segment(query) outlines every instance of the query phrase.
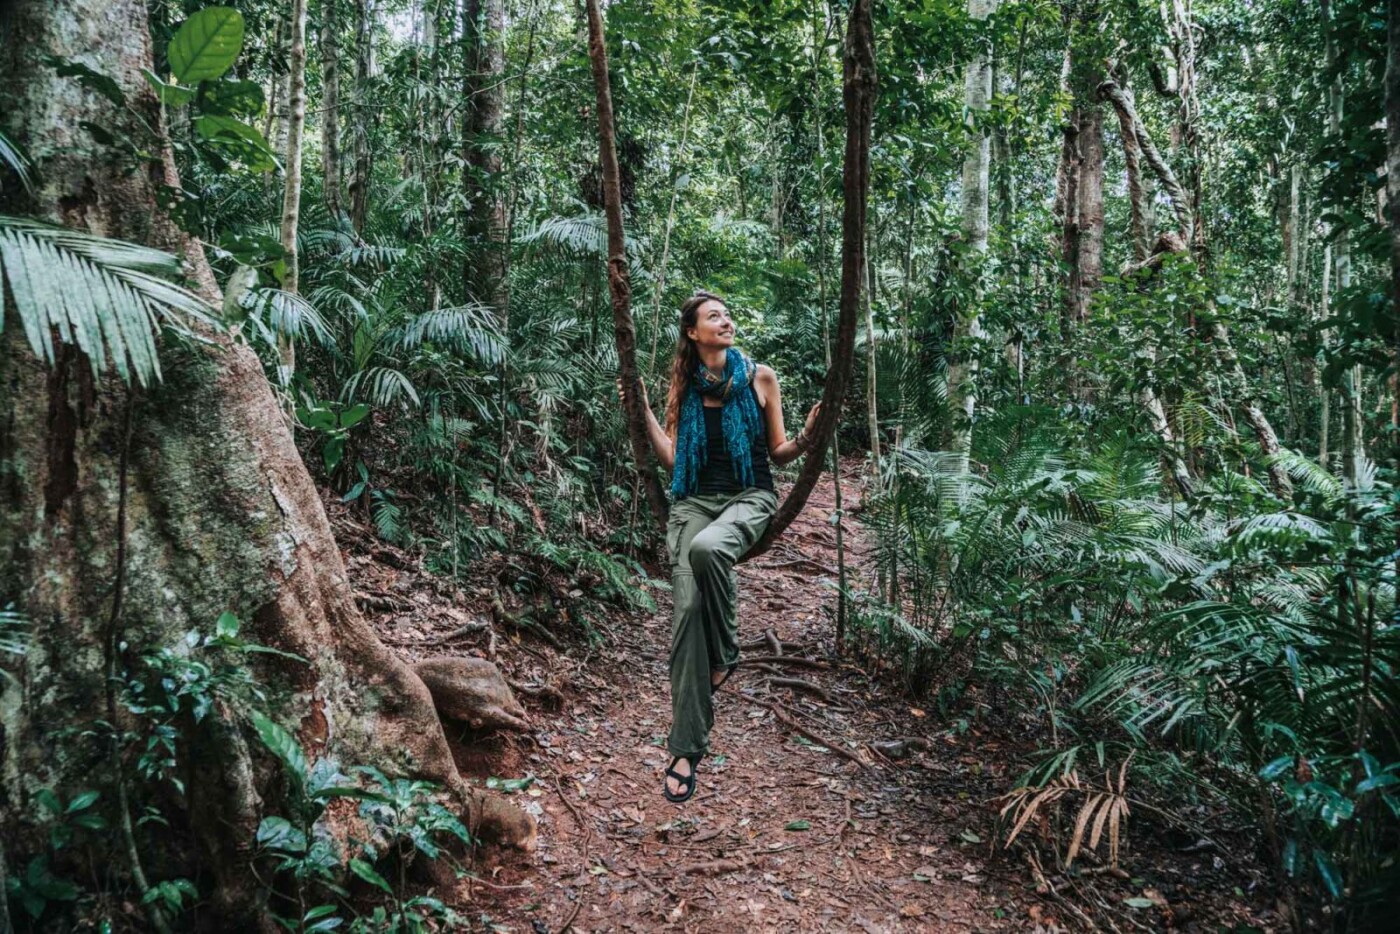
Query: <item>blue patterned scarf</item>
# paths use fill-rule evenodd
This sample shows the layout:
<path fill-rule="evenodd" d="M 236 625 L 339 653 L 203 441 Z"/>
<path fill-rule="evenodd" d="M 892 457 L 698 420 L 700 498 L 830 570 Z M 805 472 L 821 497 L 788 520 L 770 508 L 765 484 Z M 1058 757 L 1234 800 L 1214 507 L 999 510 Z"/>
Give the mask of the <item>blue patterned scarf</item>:
<path fill-rule="evenodd" d="M 762 433 L 762 422 L 754 394 L 749 391 L 757 365 L 738 350 L 730 347 L 726 355 L 726 363 L 722 374 L 716 374 L 701 363 L 692 377 L 690 391 L 685 394 L 680 405 L 671 489 L 674 499 L 679 500 L 696 492 L 700 470 L 707 460 L 708 448 L 704 417 L 702 396 L 713 396 L 723 399 L 721 419 L 724 440 L 737 480 L 745 487 L 754 485 L 751 449 L 754 441 Z"/>

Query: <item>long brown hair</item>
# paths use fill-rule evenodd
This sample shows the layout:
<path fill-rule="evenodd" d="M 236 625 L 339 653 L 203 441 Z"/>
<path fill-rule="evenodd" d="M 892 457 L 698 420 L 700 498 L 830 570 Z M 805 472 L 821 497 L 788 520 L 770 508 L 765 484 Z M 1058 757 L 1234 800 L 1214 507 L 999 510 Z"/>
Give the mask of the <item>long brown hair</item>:
<path fill-rule="evenodd" d="M 707 301 L 725 302 L 720 296 L 704 290 L 696 290 L 694 294 L 683 303 L 680 310 L 680 326 L 673 362 L 665 415 L 665 430 L 674 443 L 676 439 L 681 403 L 700 362 L 698 350 L 695 343 L 687 334 L 687 330 L 696 326 L 698 317 L 698 309 Z"/>

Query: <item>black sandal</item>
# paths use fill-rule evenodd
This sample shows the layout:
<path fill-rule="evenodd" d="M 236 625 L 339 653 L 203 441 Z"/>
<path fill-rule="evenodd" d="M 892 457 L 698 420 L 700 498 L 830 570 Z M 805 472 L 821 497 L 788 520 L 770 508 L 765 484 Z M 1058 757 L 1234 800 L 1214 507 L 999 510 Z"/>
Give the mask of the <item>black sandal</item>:
<path fill-rule="evenodd" d="M 670 764 L 665 771 L 665 775 L 676 779 L 685 790 L 680 794 L 673 793 L 663 782 L 663 795 L 669 801 L 675 803 L 681 803 L 687 800 L 693 795 L 696 785 L 696 769 L 699 757 L 692 758 L 690 775 L 681 775 L 672 768 L 681 757 L 677 756 L 672 759 Z"/>
<path fill-rule="evenodd" d="M 719 689 L 730 677 L 736 670 L 737 670 L 738 664 L 722 670 L 725 672 L 719 681 L 711 683 L 711 691 L 712 697 Z"/>

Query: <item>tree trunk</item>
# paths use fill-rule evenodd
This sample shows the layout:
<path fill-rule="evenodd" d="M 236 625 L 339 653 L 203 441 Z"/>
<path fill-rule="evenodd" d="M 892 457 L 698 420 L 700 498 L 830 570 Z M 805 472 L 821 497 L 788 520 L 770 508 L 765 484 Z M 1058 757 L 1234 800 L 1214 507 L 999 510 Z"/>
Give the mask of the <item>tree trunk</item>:
<path fill-rule="evenodd" d="M 287 271 L 282 284 L 285 291 L 296 294 L 299 290 L 299 253 L 297 244 L 302 184 L 302 156 L 305 116 L 306 0 L 293 0 L 288 24 L 289 38 L 287 133 L 284 164 L 285 180 L 279 240 L 287 258 Z M 279 381 L 282 386 L 289 386 L 295 370 L 295 346 L 291 334 L 278 332 L 279 364 Z"/>
<path fill-rule="evenodd" d="M 1318 460 L 1320 465 L 1327 469 L 1330 452 L 1330 411 L 1331 391 L 1325 380 L 1319 380 L 1320 413 L 1319 446 Z M 1324 319 L 1330 314 L 1331 292 L 1332 244 L 1324 245 L 1322 274 L 1319 305 L 1320 315 Z M 1324 348 L 1330 339 L 1330 330 L 1325 330 L 1322 335 Z"/>
<path fill-rule="evenodd" d="M 112 715 L 104 702 L 110 664 L 122 669 L 140 653 L 179 644 L 190 630 L 208 634 L 223 611 L 239 615 L 248 638 L 303 657 L 308 663 L 258 662 L 255 673 L 281 705 L 272 712 L 295 732 L 311 758 L 332 754 L 343 764 L 375 764 L 416 773 L 466 795 L 427 689 L 416 675 L 383 645 L 358 611 L 322 505 L 253 351 L 225 335 L 209 334 L 210 345 L 165 345 L 167 382 L 137 393 L 110 376 L 96 381 L 77 351 L 66 345 L 52 368 L 31 355 L 18 325 L 0 333 L 0 444 L 7 481 L 0 485 L 0 591 L 35 623 L 31 645 L 20 663 L 24 698 L 9 695 L 16 685 L 2 681 L 0 797 L 13 817 L 4 828 L 6 854 L 33 853 L 47 827 L 36 819 L 35 790 L 49 786 L 66 795 L 98 786 L 112 826 L 122 822 L 106 789 L 123 786 L 103 744 L 85 745 L 71 737 Z M 42 158 L 43 187 L 25 204 L 13 189 L 0 198 L 0 211 L 29 214 L 84 230 L 185 253 L 191 278 L 209 299 L 218 290 L 199 242 L 185 236 L 157 207 L 157 186 L 178 184 L 168 146 L 143 130 L 159 125 L 160 109 L 140 70 L 153 66 L 144 0 L 28 0 L 11 5 L 0 55 L 0 121 L 7 136 Z M 198 875 L 191 867 L 205 865 L 214 888 L 208 909 L 221 927 L 270 930 L 260 886 L 249 870 L 263 800 L 278 797 L 284 782 L 275 769 L 254 769 L 236 710 L 208 716 L 184 749 L 192 777 L 184 799 L 191 832 L 134 828 L 152 879 Z M 88 121 L 164 151 L 164 164 L 133 171 L 117 153 L 73 144 Z M 47 56 L 78 57 L 117 82 L 131 105 L 126 111 L 41 64 Z M 493 809 L 491 820 L 527 841 L 528 818 Z M 150 802 L 148 784 L 132 786 L 133 809 Z M 119 850 L 113 854 L 117 872 L 136 874 Z"/>
<path fill-rule="evenodd" d="M 596 92 L 604 202 L 608 232 L 608 281 L 612 306 L 616 345 L 624 394 L 624 404 L 634 457 L 654 517 L 659 526 L 665 522 L 667 504 L 653 461 L 643 416 L 635 349 L 636 334 L 631 309 L 631 283 L 625 248 L 620 175 L 614 136 L 614 121 L 603 22 L 598 0 L 586 0 L 590 57 Z"/>
<path fill-rule="evenodd" d="M 827 372 L 820 410 L 814 427 L 811 444 L 798 477 L 759 542 L 745 556 L 745 560 L 763 554 L 803 508 L 824 467 L 823 462 L 839 421 L 852 366 L 857 325 L 859 321 L 867 203 L 870 178 L 871 133 L 876 85 L 871 0 L 854 0 L 847 24 L 843 62 L 843 99 L 846 118 L 846 138 L 843 182 L 842 277 L 834 362 Z"/>
<path fill-rule="evenodd" d="M 961 200 L 962 232 L 969 245 L 979 282 L 970 301 L 971 307 L 960 314 L 956 323 L 955 342 L 959 347 L 958 359 L 949 369 L 952 427 L 950 449 L 958 454 L 965 470 L 970 456 L 976 401 L 976 382 L 979 365 L 977 345 L 985 336 L 980 308 L 983 258 L 988 248 L 989 223 L 990 137 L 980 118 L 989 110 L 992 87 L 991 55 L 987 48 L 980 48 L 965 69 L 965 100 L 971 141 L 963 162 Z M 970 18 L 982 21 L 995 12 L 998 0 L 968 0 L 967 8 Z"/>
<path fill-rule="evenodd" d="M 1075 136 L 1078 148 L 1077 179 L 1071 225 L 1066 223 L 1065 240 L 1067 245 L 1073 240 L 1073 252 L 1066 251 L 1066 258 L 1070 259 L 1066 314 L 1076 331 L 1087 319 L 1092 298 L 1102 283 L 1102 257 L 1104 222 L 1103 194 L 1104 162 L 1102 111 L 1093 103 L 1086 103 L 1076 112 L 1078 130 Z"/>
<path fill-rule="evenodd" d="M 369 104 L 369 83 L 373 64 L 372 49 L 372 0 L 355 0 L 355 100 L 352 116 L 352 130 L 354 159 L 349 193 L 351 201 L 351 222 L 357 235 L 363 232 L 368 210 L 368 191 L 372 169 L 369 133 L 372 114 Z"/>
<path fill-rule="evenodd" d="M 1142 151 L 1137 139 L 1136 132 L 1127 116 L 1127 111 L 1115 109 L 1119 121 L 1120 133 L 1124 150 L 1127 189 L 1129 197 L 1131 237 L 1135 262 L 1145 261 L 1150 253 L 1152 225 L 1150 218 L 1150 204 L 1142 175 L 1141 166 Z M 1132 92 L 1125 83 L 1121 91 L 1129 102 L 1133 101 Z"/>
<path fill-rule="evenodd" d="M 1392 366 L 1400 374 L 1400 0 L 1391 0 L 1388 4 L 1387 34 L 1388 38 L 1387 55 L 1384 77 L 1384 102 L 1387 130 L 1386 166 L 1387 170 L 1385 218 L 1388 227 L 1391 265 L 1391 316 L 1390 321 Z M 1391 380 L 1391 455 L 1393 469 L 1400 471 L 1400 418 L 1400 375 Z M 1400 578 L 1400 530 L 1397 530 L 1396 573 Z"/>
<path fill-rule="evenodd" d="M 506 203 L 503 190 L 501 145 L 504 114 L 504 0 L 466 0 L 463 29 L 466 48 L 467 108 L 463 125 L 465 197 L 468 213 L 467 235 L 469 248 L 463 273 L 467 296 L 499 311 L 505 302 Z"/>
<path fill-rule="evenodd" d="M 1120 122 L 1127 124 L 1164 188 L 1172 199 L 1184 243 L 1191 242 L 1189 225 L 1193 223 L 1194 215 L 1189 205 L 1175 200 L 1185 192 L 1152 142 L 1137 114 L 1131 98 L 1111 79 L 1100 84 L 1098 94 L 1111 102 L 1119 114 Z M 1281 450 L 1277 436 L 1252 389 L 1235 352 L 1224 324 L 1217 321 L 1211 327 L 1212 337 L 1236 396 L 1241 403 L 1246 421 L 1252 429 L 1265 457 L 1273 459 Z M 1267 468 L 1275 495 L 1285 498 L 1291 495 L 1291 482 L 1282 464 L 1272 461 Z"/>
<path fill-rule="evenodd" d="M 866 275 L 866 285 L 863 298 L 867 344 L 867 383 L 866 387 L 867 415 L 867 425 L 871 463 L 870 492 L 879 491 L 881 472 L 881 443 L 878 412 L 878 347 L 873 315 L 873 294 L 876 271 L 874 261 L 873 236 L 870 230 L 866 230 L 870 246 L 864 268 Z"/>
<path fill-rule="evenodd" d="M 1343 423 L 1342 452 L 1342 466 L 1343 478 L 1349 486 L 1355 486 L 1365 454 L 1361 405 L 1361 371 L 1359 365 L 1344 370 L 1342 384 Z M 1339 221 L 1334 240 L 1335 288 L 1338 293 L 1344 293 L 1351 287 L 1351 262 L 1349 234 L 1344 221 Z M 1328 113 L 1328 128 L 1333 137 L 1341 137 L 1345 99 L 1340 76 L 1329 86 Z M 1322 6 L 1324 22 L 1328 32 L 1326 50 L 1329 66 L 1335 63 L 1337 57 L 1336 42 L 1332 32 L 1331 4 L 1325 1 Z"/>
<path fill-rule="evenodd" d="M 340 91 L 340 69 L 338 56 L 339 26 L 337 11 L 338 0 L 322 0 L 320 43 L 323 88 L 322 115 L 321 119 L 323 194 L 327 210 L 335 223 L 343 212 L 340 155 L 339 99 Z"/>

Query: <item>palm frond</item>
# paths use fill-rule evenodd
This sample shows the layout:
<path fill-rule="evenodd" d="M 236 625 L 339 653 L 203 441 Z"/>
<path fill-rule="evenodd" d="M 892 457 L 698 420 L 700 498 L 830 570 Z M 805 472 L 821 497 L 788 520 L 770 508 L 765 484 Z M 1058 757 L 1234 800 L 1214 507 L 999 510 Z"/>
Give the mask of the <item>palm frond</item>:
<path fill-rule="evenodd" d="M 0 305 L 4 305 L 6 280 L 32 351 L 49 365 L 55 361 L 54 331 L 61 342 L 75 344 L 89 359 L 95 376 L 102 374 L 109 359 L 122 379 L 146 385 L 161 379 L 155 333 L 162 323 L 187 332 L 196 321 L 209 329 L 219 325 L 210 308 L 201 298 L 171 281 L 182 275 L 179 259 L 159 250 L 25 219 L 0 216 Z"/>

